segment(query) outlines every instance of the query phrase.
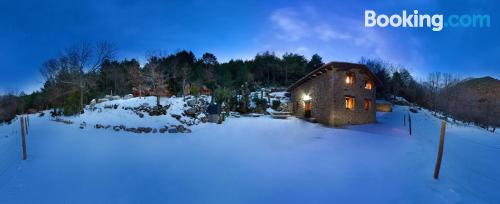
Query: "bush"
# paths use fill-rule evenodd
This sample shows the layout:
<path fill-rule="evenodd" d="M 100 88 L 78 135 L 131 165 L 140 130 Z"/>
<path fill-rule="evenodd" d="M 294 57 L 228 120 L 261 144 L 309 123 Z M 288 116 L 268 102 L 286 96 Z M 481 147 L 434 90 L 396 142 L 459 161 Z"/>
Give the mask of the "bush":
<path fill-rule="evenodd" d="M 200 95 L 201 88 L 199 86 L 193 85 L 192 87 L 191 85 L 190 91 L 191 95 L 198 96 Z"/>
<path fill-rule="evenodd" d="M 281 108 L 281 102 L 278 100 L 273 100 L 272 103 L 272 109 L 277 110 L 279 111 Z"/>
<path fill-rule="evenodd" d="M 54 109 L 50 112 L 51 116 L 51 117 L 55 117 L 60 116 L 62 115 L 62 111 L 58 109 Z"/>
<path fill-rule="evenodd" d="M 16 117 L 16 113 L 18 104 L 18 101 L 16 97 L 12 95 L 8 95 L 10 96 L 0 96 L 0 123 L 5 122 L 9 122 Z"/>
<path fill-rule="evenodd" d="M 267 101 L 266 99 L 262 99 L 257 97 L 254 97 L 253 100 L 256 105 L 255 109 L 254 111 L 258 113 L 262 113 L 266 110 L 268 105 L 267 106 Z"/>
<path fill-rule="evenodd" d="M 76 91 L 67 98 L 63 106 L 63 114 L 67 116 L 74 115 L 80 112 L 80 92 L 78 91 Z"/>

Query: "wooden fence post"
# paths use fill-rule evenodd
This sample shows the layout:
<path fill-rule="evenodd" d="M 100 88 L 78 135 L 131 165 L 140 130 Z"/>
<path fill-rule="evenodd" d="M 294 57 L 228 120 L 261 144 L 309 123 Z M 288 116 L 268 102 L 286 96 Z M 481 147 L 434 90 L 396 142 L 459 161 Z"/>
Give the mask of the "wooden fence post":
<path fill-rule="evenodd" d="M 28 121 L 27 117 L 28 116 L 24 117 L 24 126 L 26 133 L 27 136 L 28 134 Z"/>
<path fill-rule="evenodd" d="M 446 122 L 443 120 L 441 124 L 440 138 L 438 152 L 436 164 L 434 174 L 434 179 L 438 179 L 441 165 L 442 160 L 442 156 L 444 147 L 444 141 L 446 126 Z"/>
<path fill-rule="evenodd" d="M 412 127 L 411 116 L 412 115 L 408 114 L 408 118 L 409 128 L 409 134 L 411 137 L 412 133 Z"/>
<path fill-rule="evenodd" d="M 23 156 L 23 160 L 26 160 L 27 158 L 26 144 L 25 139 L 25 121 L 23 116 L 22 115 L 20 119 L 21 125 L 22 141 Z"/>

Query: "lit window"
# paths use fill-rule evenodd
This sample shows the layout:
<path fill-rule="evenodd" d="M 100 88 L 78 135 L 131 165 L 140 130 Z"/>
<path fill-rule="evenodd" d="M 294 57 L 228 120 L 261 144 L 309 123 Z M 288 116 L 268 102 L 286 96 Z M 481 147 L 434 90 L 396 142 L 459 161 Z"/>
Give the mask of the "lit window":
<path fill-rule="evenodd" d="M 365 89 L 370 90 L 372 89 L 372 85 L 371 81 L 367 80 L 365 80 Z"/>
<path fill-rule="evenodd" d="M 369 99 L 365 99 L 364 102 L 364 109 L 366 110 L 370 110 L 371 104 L 371 100 Z"/>
<path fill-rule="evenodd" d="M 347 72 L 346 75 L 346 84 L 354 84 L 355 79 L 354 74 L 353 72 Z"/>
<path fill-rule="evenodd" d="M 345 101 L 346 109 L 350 110 L 354 110 L 355 100 L 355 98 L 350 96 L 346 96 L 345 99 Z"/>

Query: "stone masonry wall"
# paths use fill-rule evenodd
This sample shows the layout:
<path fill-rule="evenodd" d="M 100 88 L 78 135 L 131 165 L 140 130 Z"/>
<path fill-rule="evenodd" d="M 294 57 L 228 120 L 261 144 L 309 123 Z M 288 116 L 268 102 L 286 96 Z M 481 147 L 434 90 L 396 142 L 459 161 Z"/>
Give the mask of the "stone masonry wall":
<path fill-rule="evenodd" d="M 311 117 L 323 124 L 335 126 L 339 126 L 353 124 L 376 123 L 375 86 L 372 80 L 373 87 L 371 91 L 364 88 L 364 83 L 365 79 L 369 80 L 369 76 L 358 69 L 352 69 L 348 71 L 355 73 L 355 83 L 351 85 L 345 84 L 346 71 L 338 70 L 334 68 L 321 75 L 307 81 L 295 88 L 291 91 L 292 113 L 298 117 L 304 117 L 304 102 L 302 99 L 303 95 L 308 94 L 311 96 Z M 345 108 L 345 96 L 353 96 L 355 99 L 355 106 L 354 110 L 349 110 Z M 371 99 L 370 110 L 364 110 L 364 99 Z"/>

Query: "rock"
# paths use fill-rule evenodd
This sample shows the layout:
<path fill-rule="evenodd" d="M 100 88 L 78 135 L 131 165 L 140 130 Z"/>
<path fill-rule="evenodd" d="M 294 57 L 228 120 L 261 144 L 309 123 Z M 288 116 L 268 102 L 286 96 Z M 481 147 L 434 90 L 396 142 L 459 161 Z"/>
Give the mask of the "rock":
<path fill-rule="evenodd" d="M 96 99 L 92 99 L 90 103 L 91 104 L 89 104 L 91 109 L 95 109 L 94 108 L 97 103 Z"/>
<path fill-rule="evenodd" d="M 209 118 L 205 116 L 206 117 L 201 117 L 200 120 L 202 123 L 205 123 L 209 121 Z"/>
<path fill-rule="evenodd" d="M 179 133 L 189 133 L 193 132 L 191 130 L 187 128 L 182 125 L 176 125 L 178 126 L 173 125 L 172 127 L 174 128 L 169 129 L 169 134 L 170 132 L 170 130 L 176 130 L 174 131 L 172 132 Z"/>
<path fill-rule="evenodd" d="M 126 128 L 122 125 L 118 126 L 113 126 L 113 130 L 115 131 L 119 131 L 123 129 L 124 129 Z"/>
<path fill-rule="evenodd" d="M 82 122 L 80 125 L 80 129 L 84 129 L 86 126 L 86 122 Z"/>
<path fill-rule="evenodd" d="M 172 128 L 173 129 L 168 129 L 168 133 L 178 133 L 178 131 L 177 130 Z"/>
<path fill-rule="evenodd" d="M 144 114 L 139 112 L 136 112 L 137 115 L 141 118 L 145 117 L 144 116 Z"/>
<path fill-rule="evenodd" d="M 153 128 L 152 133 L 157 133 L 158 130 L 155 128 Z"/>
<path fill-rule="evenodd" d="M 140 132 L 149 133 L 152 131 L 152 128 L 148 127 L 140 127 L 136 129 Z"/>
<path fill-rule="evenodd" d="M 176 114 L 171 114 L 172 117 L 178 120 L 182 119 L 181 118 L 181 116 Z"/>
<path fill-rule="evenodd" d="M 167 132 L 168 128 L 164 127 L 165 128 L 160 128 L 159 131 L 160 133 L 164 133 Z"/>
<path fill-rule="evenodd" d="M 150 110 L 148 111 L 150 116 L 166 115 L 166 111 L 168 107 L 160 106 L 156 106 L 154 107 Z"/>
<path fill-rule="evenodd" d="M 100 99 L 99 100 L 98 98 L 97 103 L 101 103 L 109 101 L 108 99 L 104 98 Z"/>
<path fill-rule="evenodd" d="M 104 126 L 100 124 L 96 124 L 95 127 L 96 129 L 105 128 Z"/>
<path fill-rule="evenodd" d="M 128 94 L 124 96 L 123 99 L 130 99 L 134 97 L 132 94 Z"/>
<path fill-rule="evenodd" d="M 194 99 L 189 99 L 191 100 L 187 100 L 186 103 L 188 106 L 193 107 L 196 105 L 197 101 Z"/>
<path fill-rule="evenodd" d="M 197 113 L 197 112 L 196 108 L 192 107 L 190 108 L 189 108 L 183 112 L 188 116 L 193 117 L 195 117 Z"/>
<path fill-rule="evenodd" d="M 75 123 L 72 121 L 68 120 L 64 120 L 58 117 L 54 118 L 56 119 L 52 119 L 54 120 L 52 121 L 59 122 L 69 125 Z"/>
<path fill-rule="evenodd" d="M 179 132 L 184 132 L 184 131 L 186 128 L 182 125 L 178 125 L 177 127 L 176 125 L 176 130 Z"/>
<path fill-rule="evenodd" d="M 114 100 L 118 100 L 122 98 L 119 96 L 115 96 L 107 95 L 104 97 L 110 101 Z"/>
<path fill-rule="evenodd" d="M 126 128 L 125 131 L 132 132 L 136 132 L 137 134 L 137 129 L 135 128 Z"/>
<path fill-rule="evenodd" d="M 203 98 L 199 98 L 198 101 L 199 104 L 208 105 L 208 101 L 207 100 Z"/>

